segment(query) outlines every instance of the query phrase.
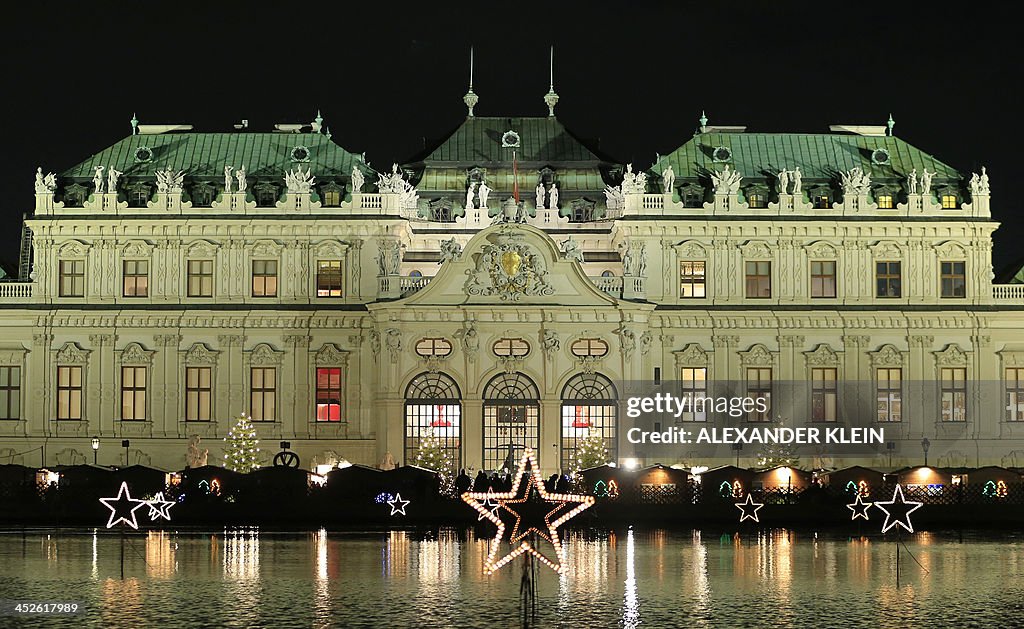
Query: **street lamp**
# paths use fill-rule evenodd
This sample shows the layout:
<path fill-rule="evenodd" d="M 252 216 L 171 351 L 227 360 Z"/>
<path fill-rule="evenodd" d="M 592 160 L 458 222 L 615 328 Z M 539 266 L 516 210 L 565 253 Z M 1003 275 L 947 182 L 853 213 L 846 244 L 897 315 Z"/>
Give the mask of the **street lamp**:
<path fill-rule="evenodd" d="M 94 465 L 98 465 L 97 461 L 98 455 L 98 450 L 100 445 L 100 441 L 98 437 L 94 436 L 91 441 L 91 446 L 94 453 Z"/>
<path fill-rule="evenodd" d="M 921 446 L 923 450 L 924 456 L 924 466 L 927 467 L 928 465 L 928 460 L 927 458 L 930 445 L 930 440 L 926 437 L 921 440 Z"/>
<path fill-rule="evenodd" d="M 125 451 L 125 467 L 128 467 L 129 463 L 129 454 L 130 440 L 122 440 L 121 444 Z"/>

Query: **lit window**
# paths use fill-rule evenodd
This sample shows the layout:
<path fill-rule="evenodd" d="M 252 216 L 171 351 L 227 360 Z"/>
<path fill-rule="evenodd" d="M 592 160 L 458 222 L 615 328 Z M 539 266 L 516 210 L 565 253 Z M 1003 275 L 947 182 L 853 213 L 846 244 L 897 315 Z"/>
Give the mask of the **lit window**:
<path fill-rule="evenodd" d="M 958 298 L 966 296 L 966 281 L 965 262 L 959 261 L 942 261 L 940 265 L 941 298 Z"/>
<path fill-rule="evenodd" d="M 148 260 L 123 260 L 123 297 L 144 297 L 148 296 Z"/>
<path fill-rule="evenodd" d="M 213 297 L 213 260 L 187 260 L 187 295 L 190 297 Z"/>
<path fill-rule="evenodd" d="M 810 265 L 811 281 L 811 298 L 836 298 L 836 261 L 811 261 Z"/>
<path fill-rule="evenodd" d="M 1008 421 L 1024 421 L 1024 368 L 1005 368 L 1005 375 L 1006 401 L 1007 417 Z"/>
<path fill-rule="evenodd" d="M 876 296 L 880 298 L 897 298 L 901 296 L 901 263 L 897 261 L 876 262 Z"/>
<path fill-rule="evenodd" d="M 341 368 L 316 368 L 316 421 L 321 422 L 341 422 Z"/>
<path fill-rule="evenodd" d="M 124 366 L 121 371 L 121 421 L 142 421 L 146 419 L 146 367 L 138 366 Z"/>
<path fill-rule="evenodd" d="M 579 357 L 601 357 L 607 355 L 609 348 L 608 344 L 603 340 L 596 338 L 581 338 L 572 343 L 570 350 L 573 355 Z"/>
<path fill-rule="evenodd" d="M 519 357 L 527 355 L 530 349 L 529 345 L 523 338 L 502 338 L 495 343 L 493 347 L 493 351 L 495 355 L 505 357 Z"/>
<path fill-rule="evenodd" d="M 941 204 L 943 209 L 958 209 L 958 200 L 956 195 L 952 194 L 943 194 L 941 197 Z"/>
<path fill-rule="evenodd" d="M 278 284 L 278 262 L 275 260 L 254 260 L 252 263 L 252 297 L 276 297 Z"/>
<path fill-rule="evenodd" d="M 703 298 L 706 296 L 705 261 L 682 261 L 680 264 L 680 298 Z"/>
<path fill-rule="evenodd" d="M 581 443 L 589 439 L 599 439 L 607 453 L 608 460 L 590 460 L 585 462 L 586 466 L 600 465 L 615 459 L 616 449 L 617 405 L 617 393 L 611 380 L 599 373 L 583 373 L 572 376 L 562 391 L 561 422 L 561 469 L 570 470 L 580 463 L 577 460 L 577 451 Z"/>
<path fill-rule="evenodd" d="M 747 195 L 748 207 L 755 209 L 760 209 L 767 208 L 767 200 L 765 195 L 760 192 L 754 192 Z"/>
<path fill-rule="evenodd" d="M 85 260 L 61 260 L 59 264 L 59 296 L 64 297 L 83 297 L 85 286 Z"/>
<path fill-rule="evenodd" d="M 812 197 L 812 204 L 815 209 L 830 209 L 830 198 L 828 194 L 819 192 L 820 193 L 815 193 Z"/>
<path fill-rule="evenodd" d="M 964 422 L 966 418 L 966 401 L 967 397 L 966 382 L 966 368 L 942 368 L 940 372 L 941 384 L 941 399 L 940 416 L 942 422 Z"/>
<path fill-rule="evenodd" d="M 0 366 L 0 419 L 20 419 L 20 367 L 12 366 Z"/>
<path fill-rule="evenodd" d="M 877 204 L 879 209 L 892 209 L 895 207 L 894 202 L 894 197 L 890 194 L 880 194 L 877 198 Z"/>
<path fill-rule="evenodd" d="M 210 421 L 212 416 L 212 367 L 187 367 L 186 372 L 185 421 Z"/>
<path fill-rule="evenodd" d="M 251 398 L 250 411 L 253 421 L 274 421 L 276 417 L 276 368 L 254 367 L 251 371 L 251 378 L 250 382 Z"/>
<path fill-rule="evenodd" d="M 319 260 L 317 264 L 317 274 L 316 278 L 317 286 L 317 297 L 343 297 L 342 274 L 342 264 L 341 260 Z"/>
<path fill-rule="evenodd" d="M 749 261 L 745 263 L 746 293 L 746 298 L 771 298 L 771 262 L 765 261 Z"/>
<path fill-rule="evenodd" d="M 322 201 L 322 205 L 326 207 L 337 207 L 341 205 L 343 191 L 342 187 L 334 183 L 328 183 L 322 187 L 321 191 Z"/>
<path fill-rule="evenodd" d="M 811 373 L 811 415 L 812 421 L 821 422 L 835 422 L 837 418 L 837 368 L 812 368 Z"/>
<path fill-rule="evenodd" d="M 771 421 L 772 373 L 772 368 L 746 368 L 746 396 L 755 402 L 759 399 L 765 400 L 764 411 L 753 408 L 748 412 L 747 420 L 751 422 L 767 422 Z"/>
<path fill-rule="evenodd" d="M 452 344 L 447 340 L 443 338 L 423 338 L 415 345 L 415 351 L 419 356 L 426 357 L 436 356 L 440 357 L 449 356 L 452 352 Z"/>
<path fill-rule="evenodd" d="M 707 421 L 707 409 L 701 399 L 707 397 L 707 368 L 681 368 L 681 398 L 689 400 L 688 410 L 684 411 L 677 419 L 678 422 L 693 421 Z"/>
<path fill-rule="evenodd" d="M 455 382 L 443 372 L 421 374 L 413 378 L 406 390 L 405 417 L 405 461 L 415 461 L 421 443 L 428 438 L 438 445 L 453 460 L 453 469 L 458 469 L 460 465 L 461 415 L 461 395 Z"/>
<path fill-rule="evenodd" d="M 83 396 L 82 367 L 78 366 L 59 366 L 57 376 L 57 420 L 82 420 Z"/>
<path fill-rule="evenodd" d="M 900 422 L 902 418 L 902 370 L 898 368 L 880 368 L 876 370 L 877 410 L 877 422 Z"/>

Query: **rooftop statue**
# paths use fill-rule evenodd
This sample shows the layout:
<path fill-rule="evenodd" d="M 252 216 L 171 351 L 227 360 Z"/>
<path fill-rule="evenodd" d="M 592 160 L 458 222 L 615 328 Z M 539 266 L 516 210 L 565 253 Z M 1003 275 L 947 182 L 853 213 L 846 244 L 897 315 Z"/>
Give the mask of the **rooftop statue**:
<path fill-rule="evenodd" d="M 489 193 L 492 189 L 487 186 L 486 182 L 481 181 L 479 185 L 478 192 L 479 202 L 479 208 L 484 209 L 488 207 L 487 205 Z"/>
<path fill-rule="evenodd" d="M 247 188 L 246 173 L 245 166 L 243 165 L 235 172 L 235 176 L 238 184 L 237 189 L 238 192 L 245 192 Z"/>
<path fill-rule="evenodd" d="M 982 173 L 980 179 L 981 194 L 990 194 L 989 181 L 989 176 L 988 178 L 986 167 L 982 165 Z"/>
<path fill-rule="evenodd" d="M 105 168 L 102 166 L 96 166 L 94 169 L 94 178 L 93 176 L 94 192 L 96 194 L 102 194 L 103 192 L 104 181 L 102 173 Z"/>
<path fill-rule="evenodd" d="M 163 194 L 168 194 L 181 193 L 183 187 L 184 171 L 176 171 L 169 169 L 155 171 L 158 193 Z"/>
<path fill-rule="evenodd" d="M 792 194 L 796 195 L 800 195 L 802 190 L 802 175 L 798 166 L 790 173 L 792 179 L 793 187 Z"/>
<path fill-rule="evenodd" d="M 916 168 L 914 168 L 911 173 L 907 175 L 907 186 L 908 194 L 912 195 L 917 194 L 917 183 L 918 185 Z"/>
<path fill-rule="evenodd" d="M 539 182 L 537 186 L 535 191 L 536 195 L 536 209 L 546 209 L 545 202 L 546 190 L 543 182 Z"/>
<path fill-rule="evenodd" d="M 583 253 L 578 243 L 570 236 L 568 239 L 560 243 L 560 249 L 562 254 L 562 258 L 567 260 L 581 262 L 583 261 Z"/>
<path fill-rule="evenodd" d="M 53 193 L 56 187 L 56 182 L 54 173 L 51 172 L 44 176 L 41 167 L 38 167 L 35 179 L 35 193 L 40 194 L 48 194 Z"/>
<path fill-rule="evenodd" d="M 644 172 L 634 173 L 631 163 L 627 165 L 621 186 L 622 195 L 631 194 L 641 194 L 646 192 L 647 177 Z"/>
<path fill-rule="evenodd" d="M 232 184 L 232 173 L 233 167 L 229 165 L 224 165 L 224 193 L 227 194 L 231 192 Z"/>
<path fill-rule="evenodd" d="M 865 195 L 869 193 L 871 184 L 870 175 L 866 173 L 859 167 L 854 167 L 848 171 L 840 173 L 841 183 L 844 195 Z"/>
<path fill-rule="evenodd" d="M 362 192 L 362 188 L 364 184 L 364 176 L 359 167 L 353 166 L 351 176 L 352 192 L 357 194 Z"/>
<path fill-rule="evenodd" d="M 606 185 L 604 192 L 606 199 L 606 206 L 610 209 L 619 209 L 623 207 L 624 203 L 624 197 L 621 186 L 616 186 L 614 187 Z"/>
<path fill-rule="evenodd" d="M 553 182 L 549 191 L 549 196 L 547 205 L 547 209 L 558 209 L 559 192 L 556 184 Z"/>
<path fill-rule="evenodd" d="M 467 189 L 466 199 L 465 206 L 466 209 L 474 209 L 474 197 L 475 193 L 476 183 L 470 182 L 470 183 Z"/>
<path fill-rule="evenodd" d="M 921 182 L 922 194 L 927 195 L 931 194 L 932 177 L 937 173 L 931 173 L 925 168 L 922 173 L 921 178 Z"/>
<path fill-rule="evenodd" d="M 785 169 L 780 169 L 777 174 L 778 182 L 778 194 L 788 194 L 789 183 L 790 179 L 790 172 Z"/>
<path fill-rule="evenodd" d="M 293 170 L 287 171 L 284 180 L 289 193 L 297 193 L 302 194 L 309 193 L 315 181 L 315 176 L 312 175 L 310 170 L 303 171 L 300 165 Z"/>
<path fill-rule="evenodd" d="M 732 170 L 727 164 L 723 171 L 719 172 L 712 172 L 711 177 L 715 194 L 737 194 L 743 177 L 739 171 Z"/>
<path fill-rule="evenodd" d="M 673 192 L 675 177 L 674 171 L 669 164 L 662 172 L 663 191 L 665 194 L 669 194 Z"/>
<path fill-rule="evenodd" d="M 117 170 L 113 167 L 109 167 L 107 175 L 107 193 L 116 193 L 117 189 L 117 185 L 119 178 L 123 173 Z"/>

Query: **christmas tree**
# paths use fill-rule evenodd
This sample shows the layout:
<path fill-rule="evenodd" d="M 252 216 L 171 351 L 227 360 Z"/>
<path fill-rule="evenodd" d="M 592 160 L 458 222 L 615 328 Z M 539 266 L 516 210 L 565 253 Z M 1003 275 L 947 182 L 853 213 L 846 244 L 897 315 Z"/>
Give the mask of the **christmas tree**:
<path fill-rule="evenodd" d="M 606 464 L 610 460 L 604 440 L 599 434 L 591 434 L 577 442 L 577 446 L 570 463 L 571 466 L 570 471 L 571 475 L 574 479 L 578 479 L 581 472 L 586 469 Z"/>
<path fill-rule="evenodd" d="M 224 459 L 224 466 L 228 469 L 241 473 L 248 473 L 261 467 L 258 461 L 259 452 L 258 441 L 256 431 L 251 422 L 251 417 L 243 412 L 225 438 Z"/>
<path fill-rule="evenodd" d="M 796 448 L 794 444 L 767 443 L 758 451 L 757 462 L 758 468 L 768 469 L 781 466 L 786 466 L 790 467 L 795 466 L 799 463 L 799 457 L 796 453 Z M 772 424 L 776 427 L 783 427 L 784 423 L 781 418 L 777 418 Z"/>
<path fill-rule="evenodd" d="M 438 472 L 440 481 L 440 489 L 442 494 L 451 494 L 454 489 L 454 460 L 449 450 L 445 448 L 440 438 L 431 430 L 426 433 L 420 440 L 413 465 Z"/>

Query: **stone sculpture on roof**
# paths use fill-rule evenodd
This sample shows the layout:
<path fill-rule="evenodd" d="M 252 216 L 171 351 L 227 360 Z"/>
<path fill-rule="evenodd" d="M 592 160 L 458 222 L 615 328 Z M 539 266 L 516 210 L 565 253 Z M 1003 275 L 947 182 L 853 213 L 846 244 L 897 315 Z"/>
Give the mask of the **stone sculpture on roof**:
<path fill-rule="evenodd" d="M 547 209 L 558 209 L 558 205 L 559 193 L 557 185 L 553 182 L 549 191 L 549 196 L 547 204 Z"/>
<path fill-rule="evenodd" d="M 779 170 L 777 174 L 778 182 L 778 194 L 788 194 L 790 172 L 784 168 Z"/>
<path fill-rule="evenodd" d="M 474 209 L 474 198 L 476 183 L 472 182 L 471 181 L 467 189 L 465 207 L 467 209 Z"/>
<path fill-rule="evenodd" d="M 674 170 L 672 168 L 669 164 L 662 172 L 663 188 L 663 192 L 667 194 L 673 191 L 675 176 Z"/>
<path fill-rule="evenodd" d="M 936 173 L 931 173 L 925 168 L 922 173 L 921 178 L 921 182 L 922 194 L 926 195 L 930 194 L 931 190 L 932 182 L 932 178 Z"/>
<path fill-rule="evenodd" d="M 101 166 L 96 166 L 94 169 L 94 178 L 93 176 L 94 192 L 96 194 L 103 194 L 103 189 L 104 181 L 102 173 L 105 167 Z"/>
<path fill-rule="evenodd" d="M 848 171 L 840 173 L 841 184 L 844 195 L 865 195 L 870 192 L 871 180 L 869 174 L 865 172 L 859 167 L 854 167 Z"/>
<path fill-rule="evenodd" d="M 484 182 L 480 182 L 478 190 L 479 206 L 480 209 L 487 209 L 487 205 L 489 193 L 492 189 Z"/>
<path fill-rule="evenodd" d="M 352 192 L 357 194 L 362 192 L 362 188 L 364 184 L 364 176 L 359 167 L 353 166 L 351 176 Z"/>
<path fill-rule="evenodd" d="M 908 194 L 917 194 L 917 173 L 915 167 L 907 176 L 907 186 Z"/>
<path fill-rule="evenodd" d="M 41 167 L 38 167 L 35 179 L 35 192 L 38 194 L 44 194 L 53 193 L 56 187 L 56 183 L 55 174 L 51 172 L 44 176 Z"/>
<path fill-rule="evenodd" d="M 546 209 L 545 202 L 546 190 L 543 182 L 539 182 L 537 186 L 535 191 L 536 197 L 536 209 Z"/>
<path fill-rule="evenodd" d="M 117 185 L 119 178 L 123 173 L 117 170 L 113 167 L 109 167 L 107 177 L 107 193 L 116 193 L 117 189 Z"/>
<path fill-rule="evenodd" d="M 229 165 L 224 165 L 224 193 L 226 194 L 231 192 L 232 184 L 232 173 L 233 167 Z"/>
<path fill-rule="evenodd" d="M 156 171 L 155 174 L 158 194 L 172 194 L 181 193 L 183 188 L 184 172 L 180 170 L 176 172 L 168 168 Z"/>
<path fill-rule="evenodd" d="M 243 165 L 234 173 L 238 183 L 237 192 L 245 192 L 247 188 L 246 173 L 245 166 Z"/>
<path fill-rule="evenodd" d="M 737 194 L 743 177 L 739 171 L 733 170 L 727 164 L 722 172 L 712 172 L 711 177 L 715 194 Z"/>

